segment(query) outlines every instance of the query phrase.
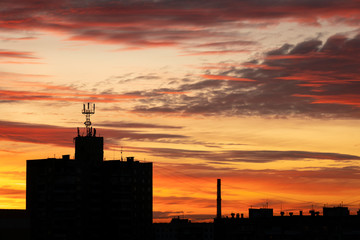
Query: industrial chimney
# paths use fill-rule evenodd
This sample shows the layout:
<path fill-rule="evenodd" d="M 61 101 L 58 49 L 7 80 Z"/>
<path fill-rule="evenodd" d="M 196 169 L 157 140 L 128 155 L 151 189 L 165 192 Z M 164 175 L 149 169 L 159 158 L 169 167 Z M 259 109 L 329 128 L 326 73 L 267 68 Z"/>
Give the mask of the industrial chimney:
<path fill-rule="evenodd" d="M 217 179 L 217 217 L 215 218 L 220 219 L 221 219 L 221 179 Z"/>

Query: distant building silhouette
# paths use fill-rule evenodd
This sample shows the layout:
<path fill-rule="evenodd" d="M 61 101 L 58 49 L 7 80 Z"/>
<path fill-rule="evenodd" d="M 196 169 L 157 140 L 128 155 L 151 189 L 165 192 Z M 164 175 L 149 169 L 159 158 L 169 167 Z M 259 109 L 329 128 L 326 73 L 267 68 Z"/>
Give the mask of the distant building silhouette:
<path fill-rule="evenodd" d="M 302 210 L 297 215 L 290 211 L 287 215 L 283 212 L 278 216 L 274 216 L 273 209 L 268 207 L 260 208 L 249 208 L 248 218 L 244 218 L 244 214 L 236 213 L 232 213 L 225 217 L 221 215 L 221 180 L 217 178 L 217 206 L 216 215 L 213 222 L 209 223 L 192 223 L 189 219 L 173 218 L 170 223 L 154 223 L 154 236 L 155 240 L 181 240 L 186 239 L 207 240 L 211 239 L 218 240 L 303 240 L 356 240 L 360 239 L 360 209 L 356 215 L 350 215 L 348 208 L 343 206 L 335 207 L 323 207 L 323 215 L 313 209 L 309 211 L 309 215 L 304 215 Z"/>
<path fill-rule="evenodd" d="M 244 218 L 242 214 L 236 214 L 232 213 L 230 217 L 218 217 L 214 218 L 214 240 L 229 240 L 233 239 L 240 240 L 265 240 L 269 239 L 294 240 L 351 240 L 360 239 L 360 209 L 356 215 L 350 215 L 347 207 L 339 206 L 341 207 L 323 207 L 323 215 L 313 209 L 309 211 L 310 215 L 303 215 L 303 211 L 299 211 L 299 215 L 295 215 L 292 211 L 286 217 L 283 211 L 279 216 L 273 216 L 273 208 L 261 208 L 257 209 L 253 208 L 248 209 L 249 218 Z M 217 199 L 219 199 L 219 189 L 218 191 Z M 219 178 L 217 181 L 219 187 Z"/>
<path fill-rule="evenodd" d="M 273 209 L 269 208 L 261 208 L 257 209 L 251 208 L 249 210 L 249 218 L 253 219 L 256 218 L 269 218 L 273 217 Z"/>
<path fill-rule="evenodd" d="M 337 215 L 338 212 L 336 208 L 328 208 L 329 211 L 335 214 L 330 216 L 320 215 L 303 215 L 301 210 L 297 216 L 291 212 L 287 215 L 279 216 L 272 216 L 265 214 L 261 214 L 250 217 L 250 212 L 257 209 L 249 209 L 249 218 L 231 217 L 219 219 L 215 218 L 214 221 L 214 240 L 220 240 L 224 239 L 255 240 L 277 239 L 294 240 L 334 240 L 332 239 L 351 240 L 360 239 L 360 216 L 356 215 Z M 255 211 L 256 212 L 260 212 L 263 210 Z M 348 210 L 346 207 L 344 210 Z"/>
<path fill-rule="evenodd" d="M 328 207 L 324 207 L 323 210 L 323 216 L 328 217 L 341 217 L 350 216 L 349 211 L 347 207 L 340 206 L 338 207 L 331 207 L 333 208 Z M 360 226 L 359 227 L 360 229 Z"/>
<path fill-rule="evenodd" d="M 214 240 L 214 223 L 193 223 L 188 219 L 183 219 L 178 217 L 172 219 L 170 223 L 154 223 L 154 239 L 159 240 Z"/>
<path fill-rule="evenodd" d="M 0 209 L 0 239 L 3 240 L 26 240 L 29 238 L 30 226 L 29 221 L 26 210 L 14 209 Z"/>
<path fill-rule="evenodd" d="M 78 135 L 74 138 L 75 144 L 75 159 L 70 159 L 70 155 L 63 155 L 61 159 L 52 158 L 27 161 L 27 184 L 26 207 L 30 218 L 31 230 L 31 239 L 41 240 L 72 239 L 76 240 L 87 239 L 146 239 L 151 236 L 152 218 L 152 162 L 142 163 L 129 156 L 126 161 L 115 160 L 111 161 L 103 161 L 103 137 L 96 136 L 96 130 L 90 127 L 91 123 L 87 115 L 85 136 L 81 136 L 78 128 Z M 84 107 L 83 113 L 90 109 Z"/>

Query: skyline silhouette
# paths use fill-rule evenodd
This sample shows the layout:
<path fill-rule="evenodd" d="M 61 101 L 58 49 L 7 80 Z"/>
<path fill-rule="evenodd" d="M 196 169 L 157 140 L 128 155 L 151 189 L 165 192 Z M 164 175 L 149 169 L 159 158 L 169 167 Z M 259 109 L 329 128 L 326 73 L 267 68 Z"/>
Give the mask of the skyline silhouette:
<path fill-rule="evenodd" d="M 71 159 L 70 155 L 64 155 L 60 158 L 35 159 L 26 161 L 26 210 L 6 209 L 0 209 L 0 237 L 6 239 L 45 239 L 64 240 L 125 238 L 131 240 L 204 239 L 209 240 L 232 239 L 311 239 L 354 239 L 359 237 L 360 207 L 355 214 L 342 204 L 336 207 L 323 206 L 322 212 L 316 210 L 313 205 L 308 215 L 301 209 L 298 214 L 294 213 L 295 209 L 281 210 L 279 215 L 274 214 L 274 209 L 270 207 L 268 202 L 261 208 L 249 207 L 247 216 L 243 213 L 233 212 L 228 216 L 222 214 L 223 203 L 222 190 L 222 183 L 219 177 L 216 182 L 216 214 L 211 221 L 199 223 L 183 217 L 173 217 L 169 223 L 154 223 L 153 198 L 153 162 L 139 162 L 132 157 L 123 158 L 121 150 L 121 158 L 117 160 L 104 160 L 104 138 L 96 134 L 96 129 L 92 127 L 90 116 L 95 113 L 95 104 L 88 103 L 83 105 L 82 113 L 86 117 L 84 132 L 77 128 L 77 135 L 72 139 L 75 146 L 75 158 Z"/>
<path fill-rule="evenodd" d="M 154 174 L 153 179 L 154 195 L 153 206 L 155 222 L 168 222 L 179 215 L 194 221 L 211 221 L 216 215 L 216 194 L 215 179 L 222 179 L 223 200 L 222 215 L 228 216 L 232 213 L 248 213 L 249 207 L 258 208 L 268 205 L 276 214 L 303 211 L 306 215 L 311 208 L 321 212 L 324 205 L 331 207 L 343 204 L 355 215 L 360 203 L 360 178 L 359 117 L 360 41 L 358 25 L 360 13 L 360 5 L 356 0 L 334 1 L 238 1 L 234 0 L 218 1 L 153 1 L 149 0 L 109 1 L 46 1 L 4 0 L 2 4 L 2 16 L 0 26 L 0 110 L 0 209 L 26 209 L 26 159 L 60 158 L 65 155 L 75 158 L 72 141 L 77 127 L 83 124 L 81 103 L 95 102 L 97 114 L 90 116 L 96 136 L 104 137 L 104 157 L 106 161 L 134 156 L 141 162 L 153 162 Z"/>
<path fill-rule="evenodd" d="M 348 207 L 341 206 L 335 207 L 328 207 L 324 206 L 322 214 L 312 207 L 308 214 L 304 214 L 302 209 L 297 216 L 293 210 L 287 213 L 281 209 L 280 216 L 274 216 L 274 209 L 268 207 L 268 201 L 263 208 L 255 208 L 251 206 L 248 210 L 248 218 L 244 217 L 244 213 L 231 213 L 229 217 L 222 214 L 222 194 L 221 179 L 217 179 L 216 194 L 216 215 L 211 222 L 201 224 L 192 222 L 188 219 L 178 217 L 173 219 L 167 224 L 153 224 L 153 162 L 140 162 L 131 157 L 124 159 L 104 161 L 104 138 L 96 135 L 96 129 L 92 127 L 90 116 L 95 113 L 95 104 L 83 104 L 82 114 L 86 116 L 85 129 L 83 133 L 77 127 L 77 135 L 74 139 L 75 147 L 75 159 L 70 159 L 70 155 L 63 155 L 61 159 L 52 158 L 31 160 L 27 160 L 26 185 L 26 210 L 25 215 L 19 217 L 20 211 L 8 210 L 3 219 L 4 223 L 16 216 L 17 220 L 13 220 L 8 227 L 3 227 L 7 239 L 13 229 L 18 227 L 18 234 L 13 234 L 16 239 L 59 239 L 64 240 L 125 238 L 131 240 L 204 239 L 208 240 L 233 239 L 320 239 L 337 238 L 350 240 L 359 237 L 358 225 L 360 221 L 360 207 L 355 215 L 351 215 Z M 25 222 L 29 224 L 19 225 Z M 2 214 L 6 213 L 3 209 Z"/>

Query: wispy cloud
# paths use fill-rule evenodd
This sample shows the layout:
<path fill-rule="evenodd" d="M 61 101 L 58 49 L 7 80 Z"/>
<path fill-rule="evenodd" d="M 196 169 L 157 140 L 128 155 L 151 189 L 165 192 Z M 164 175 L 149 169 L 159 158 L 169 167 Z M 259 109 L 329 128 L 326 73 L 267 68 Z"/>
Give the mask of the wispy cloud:
<path fill-rule="evenodd" d="M 42 58 L 37 57 L 35 53 L 31 52 L 23 51 L 17 51 L 5 49 L 0 49 L 0 63 L 5 64 L 43 64 L 40 62 L 36 60 L 40 60 Z"/>
<path fill-rule="evenodd" d="M 230 76 L 224 75 L 213 75 L 205 74 L 200 76 L 206 79 L 218 80 L 222 80 L 237 81 L 250 82 L 257 81 L 252 79 L 247 78 L 243 78 Z"/>
<path fill-rule="evenodd" d="M 53 101 L 76 102 L 84 102 L 84 101 L 109 103 L 135 99 L 142 98 L 145 97 L 137 95 L 131 94 L 119 94 L 93 93 L 81 91 L 78 91 L 72 87 L 51 85 L 42 83 L 28 83 L 24 84 L 28 86 L 33 85 L 40 88 L 44 88 L 47 90 L 62 90 L 57 92 L 41 91 L 28 91 L 6 90 L 0 90 L 0 101 L 16 102 L 19 101 Z"/>
<path fill-rule="evenodd" d="M 14 51 L 2 49 L 0 49 L 0 58 L 13 58 L 30 59 L 39 59 L 33 55 L 35 54 L 31 52 L 24 52 Z"/>
<path fill-rule="evenodd" d="M 5 121 L 0 121 L 0 130 L 1 132 L 0 139 L 8 141 L 33 143 L 42 144 L 50 144 L 68 147 L 72 147 L 73 143 L 72 139 L 76 136 L 76 129 L 51 125 L 41 124 L 32 124 L 19 122 Z M 187 138 L 187 136 L 178 134 L 160 133 L 153 132 L 149 133 L 136 130 L 130 131 L 132 130 L 104 129 L 98 131 L 107 139 L 109 144 L 110 144 L 114 141 L 125 139 L 129 140 L 156 141 L 163 139 L 180 139 Z M 151 127 L 149 124 L 147 127 Z M 146 125 L 143 125 L 144 128 Z"/>
<path fill-rule="evenodd" d="M 24 189 L 15 189 L 8 186 L 1 186 L 0 189 L 0 195 L 3 197 L 15 199 L 24 199 L 26 194 L 26 190 Z"/>
<path fill-rule="evenodd" d="M 50 77 L 49 75 L 35 74 L 28 74 L 22 73 L 8 72 L 0 71 L 0 79 L 3 80 L 5 80 L 1 83 L 1 87 L 15 85 L 18 83 L 25 84 L 25 83 L 24 79 L 33 78 L 45 78 Z M 24 81 L 21 81 L 22 80 Z M 8 82 L 9 81 L 11 82 Z"/>
<path fill-rule="evenodd" d="M 317 152 L 297 151 L 274 151 L 258 150 L 254 151 L 244 150 L 210 151 L 202 150 L 193 150 L 169 148 L 132 148 L 133 151 L 137 151 L 145 152 L 151 155 L 171 159 L 185 158 L 192 159 L 205 160 L 211 163 L 219 163 L 223 164 L 240 162 L 253 163 L 265 163 L 285 160 L 290 161 L 319 160 L 344 161 L 342 162 L 355 160 L 356 161 L 360 160 L 360 156 L 336 153 Z"/>
<path fill-rule="evenodd" d="M 116 121 L 105 121 L 103 122 L 97 122 L 97 124 L 95 125 L 102 127 L 121 128 L 145 128 L 154 129 L 152 128 L 158 129 L 156 128 L 165 129 L 180 129 L 183 127 L 166 125 L 152 124 L 140 123 L 134 122 Z"/>

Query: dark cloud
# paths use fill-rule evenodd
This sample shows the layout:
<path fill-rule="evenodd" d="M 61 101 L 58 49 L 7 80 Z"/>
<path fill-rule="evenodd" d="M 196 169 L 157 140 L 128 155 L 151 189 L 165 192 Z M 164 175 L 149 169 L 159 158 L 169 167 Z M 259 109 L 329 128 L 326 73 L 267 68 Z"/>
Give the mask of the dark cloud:
<path fill-rule="evenodd" d="M 310 40 L 308 41 L 302 42 L 293 47 L 289 53 L 289 55 L 302 54 L 307 54 L 318 51 L 322 44 L 323 43 L 319 40 Z M 274 53 L 273 54 L 274 56 Z"/>
<path fill-rule="evenodd" d="M 213 220 L 215 216 L 216 215 L 210 214 L 193 214 L 185 213 L 182 211 L 168 211 L 164 212 L 160 211 L 153 211 L 153 219 L 155 220 L 164 219 L 168 219 L 168 222 L 172 221 L 169 219 L 178 217 L 182 218 L 184 217 L 193 221 L 199 221 L 208 220 L 209 222 Z"/>
<path fill-rule="evenodd" d="M 352 38 L 341 35 L 335 35 L 323 42 L 316 39 L 304 41 L 296 45 L 286 44 L 279 48 L 270 51 L 264 54 L 264 58 L 251 61 L 247 63 L 237 64 L 216 73 L 201 75 L 208 79 L 189 84 L 184 84 L 172 89 L 166 89 L 166 91 L 175 91 L 192 93 L 179 96 L 157 96 L 152 94 L 159 91 L 159 88 L 142 94 L 150 97 L 140 100 L 138 105 L 134 108 L 133 112 L 156 113 L 194 114 L 213 115 L 248 115 L 278 117 L 307 116 L 320 118 L 327 117 L 354 118 L 360 117 L 360 98 L 358 94 L 360 87 L 360 60 L 358 56 L 360 52 L 360 35 Z"/>
<path fill-rule="evenodd" d="M 166 212 L 162 211 L 153 211 L 153 218 L 156 219 L 166 219 L 174 217 L 181 215 L 183 215 L 183 211 L 164 211 Z"/>
<path fill-rule="evenodd" d="M 212 41 L 204 44 L 208 47 L 217 47 L 232 44 L 234 41 L 224 41 L 224 37 L 228 37 L 229 33 L 213 31 L 213 26 L 227 26 L 234 23 L 240 26 L 262 27 L 279 23 L 285 19 L 290 19 L 297 22 L 316 25 L 322 19 L 354 25 L 358 24 L 360 18 L 357 1 L 353 0 L 342 1 L 340 5 L 337 1 L 300 1 L 296 0 L 290 1 L 257 1 L 247 0 L 243 1 L 229 0 L 219 2 L 215 0 L 203 1 L 181 1 L 177 0 L 169 1 L 87 1 L 83 0 L 71 1 L 62 1 L 48 0 L 32 1 L 20 0 L 18 1 L 7 1 L 2 4 L 0 29 L 11 31 L 17 30 L 38 31 L 51 31 L 64 32 L 70 35 L 69 39 L 76 40 L 96 41 L 104 43 L 115 44 L 123 43 L 135 49 L 146 47 L 169 46 L 178 45 L 187 40 L 201 39 L 205 40 L 210 38 L 221 37 L 222 41 Z"/>
<path fill-rule="evenodd" d="M 148 128 L 153 129 L 151 128 L 168 129 L 181 129 L 182 127 L 175 126 L 161 125 L 155 124 L 137 123 L 132 122 L 116 121 L 106 121 L 104 122 L 97 122 L 96 125 L 102 127 L 121 128 Z"/>
<path fill-rule="evenodd" d="M 186 158 L 210 161 L 212 163 L 233 163 L 237 162 L 260 163 L 265 163 L 284 160 L 292 161 L 305 160 L 322 160 L 343 161 L 360 160 L 360 156 L 345 154 L 333 153 L 298 151 L 264 151 L 258 150 L 254 151 L 238 150 L 214 151 L 177 149 L 169 148 L 141 148 L 139 149 L 133 148 L 132 151 L 137 151 L 145 152 L 153 156 L 162 157 L 170 159 L 182 159 Z"/>
<path fill-rule="evenodd" d="M 200 44 L 194 47 L 207 47 L 205 48 L 212 47 L 218 47 L 220 48 L 229 47 L 233 48 L 231 47 L 245 46 L 254 45 L 258 44 L 254 41 L 240 40 L 236 41 L 228 41 L 216 42 L 212 42 L 201 44 Z"/>
<path fill-rule="evenodd" d="M 0 121 L 0 139 L 9 141 L 22 142 L 45 144 L 50 144 L 68 147 L 72 147 L 73 143 L 72 139 L 76 136 L 76 129 L 74 128 L 61 127 L 52 125 L 40 124 L 34 124 L 6 121 Z M 157 141 L 165 139 L 183 139 L 188 137 L 183 135 L 160 133 L 148 133 L 134 130 L 134 131 L 127 130 L 107 129 L 98 129 L 98 133 L 106 139 L 107 143 L 117 142 L 119 140 L 125 139 L 130 140 L 153 141 Z"/>

